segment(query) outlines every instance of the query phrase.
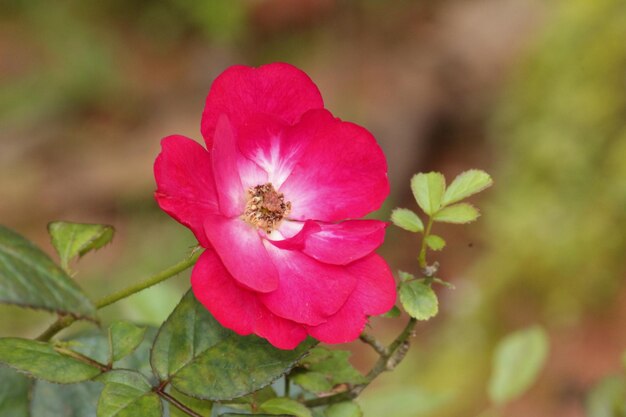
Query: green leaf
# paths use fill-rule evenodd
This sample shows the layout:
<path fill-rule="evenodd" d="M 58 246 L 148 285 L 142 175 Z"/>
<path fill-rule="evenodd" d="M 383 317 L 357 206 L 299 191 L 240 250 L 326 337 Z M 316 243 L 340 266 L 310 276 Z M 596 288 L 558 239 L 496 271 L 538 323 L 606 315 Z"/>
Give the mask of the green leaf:
<path fill-rule="evenodd" d="M 332 390 L 333 386 L 325 374 L 318 372 L 310 371 L 312 372 L 304 372 L 293 375 L 291 378 L 292 381 L 307 391 L 314 393 L 330 392 Z"/>
<path fill-rule="evenodd" d="M 109 338 L 111 353 L 111 362 L 115 362 L 130 354 L 137 348 L 144 338 L 146 332 L 146 328 L 137 326 L 131 323 L 119 321 L 112 324 L 109 329 Z"/>
<path fill-rule="evenodd" d="M 492 374 L 489 383 L 488 392 L 492 401 L 497 404 L 502 404 L 514 399 L 522 394 L 533 384 L 544 364 L 549 348 L 548 338 L 544 330 L 537 325 L 529 328 L 515 332 L 505 337 L 497 346 L 494 357 Z"/>
<path fill-rule="evenodd" d="M 99 368 L 67 355 L 61 353 L 51 344 L 26 339 L 14 338 L 0 338 L 0 362 L 14 368 L 31 376 L 52 382 L 63 383 L 73 383 L 91 379 L 101 373 Z"/>
<path fill-rule="evenodd" d="M 80 257 L 92 250 L 98 249 L 106 245 L 113 239 L 114 233 L 114 227 L 107 225 L 73 223 L 60 221 L 48 223 L 48 229 L 52 243 L 58 253 L 63 269 L 67 270 L 70 260 L 77 256 Z"/>
<path fill-rule="evenodd" d="M 428 247 L 433 250 L 438 251 L 442 250 L 445 247 L 446 243 L 444 239 L 437 235 L 431 234 L 427 236 L 426 236 L 425 240 Z"/>
<path fill-rule="evenodd" d="M 279 415 L 283 414 L 292 415 L 298 417 L 312 417 L 311 411 L 301 403 L 289 398 L 280 397 L 281 398 L 270 399 L 261 405 L 261 410 L 272 415 Z"/>
<path fill-rule="evenodd" d="M 355 369 L 349 361 L 351 352 L 339 350 L 329 350 L 322 347 L 317 347 L 310 352 L 313 353 L 305 358 L 300 362 L 311 371 L 325 374 L 333 385 L 344 383 L 355 385 L 366 382 L 365 377 Z"/>
<path fill-rule="evenodd" d="M 95 308 L 88 298 L 66 273 L 53 262 L 45 253 L 18 234 L 0 225 L 0 302 L 56 312 L 71 315 L 77 318 L 95 319 Z"/>
<path fill-rule="evenodd" d="M 423 280 L 418 281 L 413 281 L 401 284 L 399 293 L 401 302 L 404 308 L 411 317 L 420 320 L 427 320 L 435 316 L 438 312 L 438 300 L 436 295 L 430 285 L 425 284 Z"/>
<path fill-rule="evenodd" d="M 209 401 L 196 399 L 183 394 L 178 391 L 172 388 L 169 393 L 175 398 L 183 404 L 193 410 L 198 414 L 204 417 L 210 417 L 212 414 L 212 408 L 213 404 Z M 170 417 L 188 417 L 188 414 L 180 410 L 176 407 L 170 404 L 166 404 L 169 408 L 169 413 Z"/>
<path fill-rule="evenodd" d="M 12 369 L 4 367 L 0 367 L 0 417 L 30 417 L 29 406 L 30 401 L 29 396 L 29 392 L 31 381 L 24 376 L 19 374 Z"/>
<path fill-rule="evenodd" d="M 477 220 L 480 215 L 479 211 L 475 207 L 468 203 L 461 203 L 445 207 L 438 211 L 433 217 L 434 221 L 459 224 L 465 224 Z"/>
<path fill-rule="evenodd" d="M 414 175 L 411 180 L 411 188 L 414 196 L 418 204 L 426 214 L 431 215 L 435 213 L 441 207 L 441 203 L 445 190 L 445 178 L 441 173 L 435 172 L 430 172 L 425 174 L 421 173 Z"/>
<path fill-rule="evenodd" d="M 143 375 L 133 371 L 125 370 L 113 370 L 102 375 L 98 380 L 105 383 L 105 385 L 98 402 L 97 411 L 97 417 L 134 417 L 138 416 L 147 417 L 160 417 L 162 414 L 162 407 L 161 402 L 157 394 L 152 391 L 152 387 Z"/>
<path fill-rule="evenodd" d="M 491 186 L 493 182 L 489 174 L 481 170 L 469 170 L 458 175 L 448 187 L 444 194 L 442 204 L 445 206 L 462 200 Z"/>
<path fill-rule="evenodd" d="M 586 399 L 585 405 L 586 411 L 586 415 L 590 417 L 611 417 L 624 416 L 626 412 L 626 381 L 624 377 L 620 375 L 618 376 L 611 376 L 603 379 L 595 386 L 591 390 Z"/>
<path fill-rule="evenodd" d="M 161 328 L 152 348 L 151 361 L 154 372 L 162 380 L 170 380 L 176 389 L 187 395 L 206 400 L 228 400 L 248 394 L 264 387 L 290 370 L 295 364 L 316 342 L 309 338 L 293 350 L 283 350 L 275 348 L 265 340 L 255 336 L 240 336 L 229 330 L 222 327 L 189 291 L 182 300 Z"/>
<path fill-rule="evenodd" d="M 401 282 L 404 282 L 416 279 L 414 275 L 400 270 L 399 272 L 398 270 L 398 274 Z"/>
<path fill-rule="evenodd" d="M 416 213 L 408 209 L 401 208 L 397 208 L 392 211 L 391 217 L 391 221 L 397 226 L 408 231 L 418 233 L 423 231 L 424 227 L 423 223 Z"/>
<path fill-rule="evenodd" d="M 399 317 L 401 313 L 400 309 L 396 306 L 392 306 L 394 307 L 387 312 L 381 315 L 380 317 L 387 318 L 394 318 Z"/>
<path fill-rule="evenodd" d="M 218 417 L 248 417 L 252 414 L 232 413 L 228 413 L 224 414 L 222 414 Z M 255 413 L 254 416 L 257 417 L 293 417 L 289 415 L 264 414 L 261 414 Z"/>
<path fill-rule="evenodd" d="M 325 417 L 362 417 L 363 414 L 358 404 L 352 401 L 346 401 L 329 406 L 325 411 Z"/>

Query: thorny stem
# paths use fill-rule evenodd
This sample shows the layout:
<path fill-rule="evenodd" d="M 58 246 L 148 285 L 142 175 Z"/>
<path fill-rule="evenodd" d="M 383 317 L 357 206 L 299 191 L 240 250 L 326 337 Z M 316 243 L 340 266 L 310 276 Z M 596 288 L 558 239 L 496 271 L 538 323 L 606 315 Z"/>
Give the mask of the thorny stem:
<path fill-rule="evenodd" d="M 377 377 L 383 372 L 392 370 L 404 359 L 409 347 L 409 338 L 413 335 L 417 320 L 412 317 L 403 330 L 387 348 L 385 354 L 380 354 L 380 357 L 373 367 L 365 377 L 367 381 L 362 384 L 357 385 L 346 391 L 326 397 L 313 399 L 303 402 L 306 407 L 316 407 L 334 404 L 340 402 L 354 399 Z"/>
<path fill-rule="evenodd" d="M 94 303 L 97 309 L 103 308 L 166 280 L 184 271 L 196 263 L 202 252 L 201 250 L 194 249 L 190 256 L 170 267 L 150 277 L 146 280 L 104 297 Z M 35 340 L 47 341 L 60 331 L 74 323 L 77 319 L 72 316 L 61 316 Z"/>

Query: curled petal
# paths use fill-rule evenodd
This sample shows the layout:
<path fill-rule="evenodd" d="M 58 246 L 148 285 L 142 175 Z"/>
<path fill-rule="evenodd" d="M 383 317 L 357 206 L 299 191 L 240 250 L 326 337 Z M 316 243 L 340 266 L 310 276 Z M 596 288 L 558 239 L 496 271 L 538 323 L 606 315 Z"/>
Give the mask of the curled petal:
<path fill-rule="evenodd" d="M 327 110 L 313 110 L 306 113 L 290 134 L 306 139 L 308 144 L 304 152 L 306 156 L 300 159 L 280 188 L 286 199 L 292 203 L 290 218 L 303 221 L 309 219 L 334 222 L 349 218 L 358 218 L 379 208 L 389 192 L 389 184 L 385 157 L 372 135 L 365 128 L 334 118 Z"/>
<path fill-rule="evenodd" d="M 309 220 L 304 223 L 299 232 L 289 238 L 282 240 L 269 240 L 273 245 L 282 249 L 298 250 L 324 263 L 340 265 L 347 265 L 370 254 L 383 243 L 387 223 L 376 220 L 349 220 L 338 223 L 324 223 Z M 298 222 L 289 222 L 284 226 L 298 224 Z"/>
<path fill-rule="evenodd" d="M 325 343 L 346 343 L 357 338 L 365 326 L 368 315 L 376 315 L 384 313 L 392 308 L 396 300 L 395 282 L 392 274 L 384 259 L 375 253 L 355 262 L 347 267 L 350 273 L 359 278 L 355 290 L 341 309 L 324 323 L 316 326 L 309 326 L 308 331 L 311 336 Z"/>
<path fill-rule="evenodd" d="M 196 142 L 183 136 L 168 136 L 161 141 L 162 150 L 156 159 L 154 166 L 154 173 L 157 185 L 155 197 L 160 207 L 176 220 L 190 228 L 202 246 L 207 247 L 209 243 L 203 229 L 203 220 L 206 215 L 218 213 L 217 199 L 211 164 L 210 153 Z"/>
<path fill-rule="evenodd" d="M 273 116 L 288 124 L 295 124 L 308 109 L 323 108 L 323 102 L 320 92 L 308 76 L 302 71 L 291 65 L 284 63 L 272 63 L 256 68 L 244 66 L 232 66 L 215 79 L 208 96 L 202 118 L 201 131 L 208 147 L 210 147 L 220 115 L 227 115 L 235 127 L 242 126 L 251 115 L 261 113 Z"/>
<path fill-rule="evenodd" d="M 224 266 L 217 254 L 212 249 L 207 249 L 200 257 L 192 272 L 191 280 L 193 292 L 196 297 L 213 315 L 219 323 L 241 335 L 247 335 L 253 333 L 265 338 L 276 347 L 283 349 L 294 349 L 307 335 L 304 327 L 276 316 L 270 312 L 258 301 L 256 294 L 239 286 Z"/>
<path fill-rule="evenodd" d="M 232 276 L 242 285 L 252 290 L 260 292 L 268 292 L 276 290 L 278 286 L 278 272 L 271 259 L 256 229 L 239 218 L 228 219 L 222 216 L 210 215 L 205 218 L 204 226 L 206 234 L 224 264 Z"/>

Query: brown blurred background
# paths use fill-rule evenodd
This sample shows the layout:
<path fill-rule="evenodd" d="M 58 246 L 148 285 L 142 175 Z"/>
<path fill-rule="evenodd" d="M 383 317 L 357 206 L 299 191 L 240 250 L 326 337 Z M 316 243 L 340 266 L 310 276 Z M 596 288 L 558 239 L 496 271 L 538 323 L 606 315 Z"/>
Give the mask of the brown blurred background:
<path fill-rule="evenodd" d="M 194 243 L 191 233 L 159 211 L 153 200 L 152 164 L 162 137 L 176 132 L 198 139 L 203 101 L 214 77 L 233 63 L 255 65 L 282 60 L 303 68 L 320 87 L 328 108 L 339 117 L 364 125 L 374 133 L 389 158 L 392 195 L 380 214 L 384 219 L 395 205 L 416 209 L 408 188 L 409 177 L 417 171 L 440 170 L 450 179 L 466 168 L 483 168 L 492 174 L 496 183 L 477 203 L 485 213 L 475 225 L 437 228 L 449 242 L 445 252 L 430 257 L 442 263 L 441 276 L 455 283 L 457 290 L 439 289 L 442 312 L 437 318 L 419 326 L 411 357 L 393 374 L 386 375 L 365 393 L 361 402 L 368 416 L 475 416 L 487 407 L 486 385 L 494 343 L 504 334 L 533 322 L 545 325 L 552 339 L 549 363 L 530 392 L 500 411 L 503 416 L 584 416 L 586 395 L 599 380 L 620 370 L 620 355 L 626 348 L 626 18 L 625 0 L 414 0 L 206 0 L 136 0 L 82 1 L 4 0 L 0 2 L 0 223 L 24 234 L 52 253 L 46 234 L 46 222 L 57 219 L 116 225 L 114 244 L 80 261 L 77 278 L 90 294 L 101 294 L 135 281 L 180 259 Z M 189 283 L 181 276 L 105 311 L 106 318 L 123 317 L 158 325 L 172 309 Z M 45 314 L 0 306 L 1 334 L 33 336 L 51 319 Z M 391 228 L 382 251 L 394 269 L 415 270 L 416 239 L 408 233 Z M 397 324 L 380 318 L 373 323 L 375 332 L 391 338 Z M 355 364 L 365 369 L 373 357 L 355 344 Z"/>

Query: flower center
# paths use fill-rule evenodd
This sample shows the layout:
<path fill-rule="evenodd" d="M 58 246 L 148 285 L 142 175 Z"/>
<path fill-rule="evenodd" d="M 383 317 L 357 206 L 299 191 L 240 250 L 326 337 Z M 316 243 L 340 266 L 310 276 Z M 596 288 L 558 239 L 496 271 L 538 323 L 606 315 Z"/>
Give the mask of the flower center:
<path fill-rule="evenodd" d="M 244 220 L 255 227 L 263 229 L 266 233 L 270 233 L 278 227 L 280 223 L 289 213 L 291 209 L 291 202 L 285 200 L 283 194 L 276 191 L 271 183 L 267 183 L 251 187 L 247 191 L 247 201 L 245 210 L 243 216 Z"/>

